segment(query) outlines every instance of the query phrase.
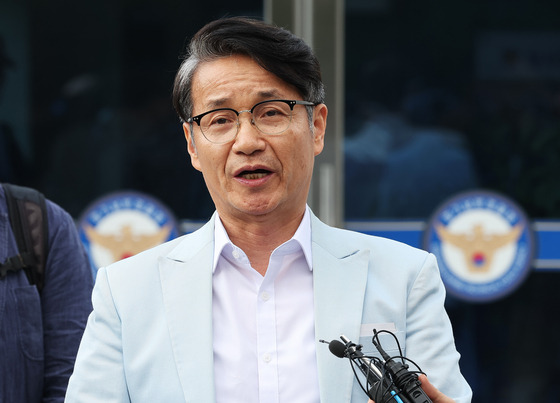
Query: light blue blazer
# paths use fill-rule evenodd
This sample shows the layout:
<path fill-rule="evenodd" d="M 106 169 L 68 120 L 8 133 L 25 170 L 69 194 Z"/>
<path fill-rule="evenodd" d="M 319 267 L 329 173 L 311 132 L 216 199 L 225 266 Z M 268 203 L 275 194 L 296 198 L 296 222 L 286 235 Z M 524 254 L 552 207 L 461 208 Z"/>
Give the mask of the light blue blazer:
<path fill-rule="evenodd" d="M 212 333 L 212 267 L 214 247 L 214 215 L 212 219 L 199 230 L 99 270 L 92 298 L 94 309 L 88 321 L 67 392 L 67 402 L 174 402 L 211 403 L 215 401 L 214 388 Z M 348 359 L 337 359 L 319 339 L 332 340 L 343 334 L 353 341 L 364 345 L 364 354 L 373 353 L 375 349 L 371 342 L 371 328 L 394 328 L 406 356 L 414 360 L 440 390 L 460 403 L 471 402 L 471 390 L 459 371 L 459 355 L 455 348 L 451 326 L 443 305 L 445 293 L 433 255 L 394 241 L 330 227 L 311 215 L 316 347 L 321 403 L 366 403 L 368 399 L 356 382 Z M 395 344 L 383 337 L 382 342 L 390 355 L 396 355 Z"/>

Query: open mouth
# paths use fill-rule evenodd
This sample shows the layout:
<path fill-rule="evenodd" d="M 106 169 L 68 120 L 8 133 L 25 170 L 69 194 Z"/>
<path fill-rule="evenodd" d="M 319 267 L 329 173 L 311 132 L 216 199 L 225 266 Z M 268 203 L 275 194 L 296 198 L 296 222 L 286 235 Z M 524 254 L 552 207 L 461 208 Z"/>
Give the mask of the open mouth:
<path fill-rule="evenodd" d="M 260 170 L 248 171 L 244 171 L 242 172 L 237 176 L 249 180 L 260 179 L 270 174 L 270 171 L 262 169 L 258 169 Z"/>

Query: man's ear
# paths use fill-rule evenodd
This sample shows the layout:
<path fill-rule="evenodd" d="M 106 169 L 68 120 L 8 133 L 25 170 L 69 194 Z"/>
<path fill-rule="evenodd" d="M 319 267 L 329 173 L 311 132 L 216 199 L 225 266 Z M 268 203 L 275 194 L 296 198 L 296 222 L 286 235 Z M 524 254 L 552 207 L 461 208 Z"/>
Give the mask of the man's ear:
<path fill-rule="evenodd" d="M 191 130 L 193 126 L 187 123 L 183 123 L 183 129 L 185 137 L 187 144 L 187 149 L 191 159 L 191 163 L 194 168 L 201 171 L 196 148 L 194 141 L 192 130 Z"/>
<path fill-rule="evenodd" d="M 328 110 L 327 106 L 324 104 L 320 104 L 315 107 L 313 118 L 313 126 L 314 148 L 315 156 L 321 153 L 324 147 L 324 138 L 326 130 Z"/>

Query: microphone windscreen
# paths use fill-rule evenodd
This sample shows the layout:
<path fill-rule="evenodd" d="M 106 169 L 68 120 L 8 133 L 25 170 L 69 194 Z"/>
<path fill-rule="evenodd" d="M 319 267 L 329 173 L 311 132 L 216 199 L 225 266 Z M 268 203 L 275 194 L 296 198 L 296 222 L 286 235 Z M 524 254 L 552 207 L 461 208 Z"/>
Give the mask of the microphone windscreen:
<path fill-rule="evenodd" d="M 341 342 L 337 340 L 332 340 L 329 344 L 329 350 L 336 356 L 340 358 L 344 358 L 345 356 L 346 346 Z"/>

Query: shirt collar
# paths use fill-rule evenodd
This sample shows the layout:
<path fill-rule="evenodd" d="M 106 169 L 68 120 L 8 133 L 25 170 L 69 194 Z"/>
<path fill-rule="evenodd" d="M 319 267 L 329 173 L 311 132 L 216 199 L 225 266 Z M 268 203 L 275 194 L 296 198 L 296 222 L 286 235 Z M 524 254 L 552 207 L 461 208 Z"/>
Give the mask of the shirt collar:
<path fill-rule="evenodd" d="M 310 211 L 309 206 L 306 205 L 305 213 L 299 226 L 291 239 L 280 246 L 277 249 L 287 244 L 295 242 L 299 243 L 299 244 L 307 262 L 309 270 L 312 271 L 313 266 L 311 249 L 312 251 Z M 214 227 L 214 250 L 213 271 L 215 271 L 220 257 L 225 248 L 237 248 L 231 241 L 217 212 Z"/>

